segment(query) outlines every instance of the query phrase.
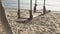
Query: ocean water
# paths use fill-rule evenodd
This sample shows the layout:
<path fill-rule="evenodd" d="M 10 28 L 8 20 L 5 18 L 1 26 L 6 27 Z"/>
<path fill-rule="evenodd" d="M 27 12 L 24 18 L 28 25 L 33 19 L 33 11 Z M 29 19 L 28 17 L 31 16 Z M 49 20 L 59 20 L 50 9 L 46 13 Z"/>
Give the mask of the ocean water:
<path fill-rule="evenodd" d="M 49 10 L 53 10 L 60 11 L 60 0 L 46 0 L 46 9 Z M 4 7 L 7 8 L 16 8 L 17 10 L 18 6 L 18 0 L 3 0 L 2 2 Z M 30 0 L 20 0 L 20 8 L 23 9 L 30 9 Z M 43 9 L 43 1 L 45 0 L 37 0 L 37 10 L 39 10 Z M 34 7 L 35 0 L 32 0 L 32 10 Z"/>

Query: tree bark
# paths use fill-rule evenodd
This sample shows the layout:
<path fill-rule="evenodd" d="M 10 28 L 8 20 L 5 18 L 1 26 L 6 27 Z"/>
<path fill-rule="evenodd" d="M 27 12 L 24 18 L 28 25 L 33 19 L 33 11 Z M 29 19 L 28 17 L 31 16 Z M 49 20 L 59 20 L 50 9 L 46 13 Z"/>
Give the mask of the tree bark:
<path fill-rule="evenodd" d="M 11 30 L 10 26 L 6 18 L 5 11 L 2 5 L 2 4 L 1 0 L 0 1 L 0 19 L 3 29 L 6 33 L 7 34 L 13 34 Z"/>

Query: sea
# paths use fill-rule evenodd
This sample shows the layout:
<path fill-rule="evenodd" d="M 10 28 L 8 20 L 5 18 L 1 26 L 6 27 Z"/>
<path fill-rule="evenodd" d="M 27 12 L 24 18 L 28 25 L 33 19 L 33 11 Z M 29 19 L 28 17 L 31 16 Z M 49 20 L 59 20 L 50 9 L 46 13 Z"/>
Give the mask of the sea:
<path fill-rule="evenodd" d="M 60 0 L 45 0 L 46 4 L 45 5 L 47 10 L 55 10 L 53 11 L 57 10 L 55 11 L 60 11 Z M 4 8 L 14 8 L 18 9 L 18 0 L 2 0 L 2 5 L 3 3 Z M 30 9 L 30 0 L 20 0 L 20 9 Z M 43 6 L 44 0 L 37 0 L 37 10 L 39 10 L 43 9 Z M 32 10 L 33 10 L 35 2 L 35 0 L 32 0 Z"/>

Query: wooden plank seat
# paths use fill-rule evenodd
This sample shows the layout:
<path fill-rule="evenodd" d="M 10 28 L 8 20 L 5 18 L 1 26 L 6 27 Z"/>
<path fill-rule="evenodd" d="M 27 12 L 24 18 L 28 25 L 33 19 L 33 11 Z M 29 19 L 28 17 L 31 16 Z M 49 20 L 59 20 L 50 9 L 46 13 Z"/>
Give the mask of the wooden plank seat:
<path fill-rule="evenodd" d="M 30 21 L 30 18 L 22 18 L 14 20 L 19 23 L 26 23 Z"/>

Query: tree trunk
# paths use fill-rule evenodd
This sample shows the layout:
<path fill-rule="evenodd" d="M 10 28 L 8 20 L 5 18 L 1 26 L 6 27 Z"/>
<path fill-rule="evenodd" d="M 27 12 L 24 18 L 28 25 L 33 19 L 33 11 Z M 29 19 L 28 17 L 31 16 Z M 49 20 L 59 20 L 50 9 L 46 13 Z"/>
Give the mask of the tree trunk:
<path fill-rule="evenodd" d="M 2 4 L 1 0 L 0 1 L 0 20 L 3 28 L 6 33 L 7 34 L 13 34 L 11 30 L 10 26 L 6 18 L 5 11 L 2 5 Z"/>

